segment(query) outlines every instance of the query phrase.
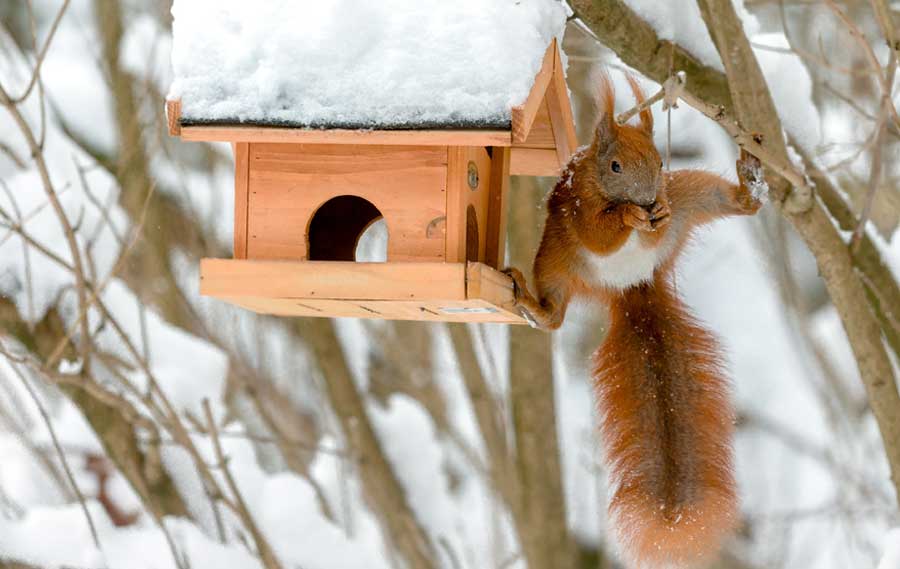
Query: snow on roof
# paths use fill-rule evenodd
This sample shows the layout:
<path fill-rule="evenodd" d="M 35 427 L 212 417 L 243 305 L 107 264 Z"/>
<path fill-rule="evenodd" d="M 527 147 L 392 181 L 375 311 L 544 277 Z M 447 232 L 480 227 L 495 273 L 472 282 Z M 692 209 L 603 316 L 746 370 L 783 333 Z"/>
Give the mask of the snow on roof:
<path fill-rule="evenodd" d="M 511 108 L 525 101 L 551 39 L 562 36 L 568 9 L 560 0 L 174 0 L 173 82 L 168 99 L 182 99 L 182 124 L 247 124 L 326 128 L 509 128 Z"/>

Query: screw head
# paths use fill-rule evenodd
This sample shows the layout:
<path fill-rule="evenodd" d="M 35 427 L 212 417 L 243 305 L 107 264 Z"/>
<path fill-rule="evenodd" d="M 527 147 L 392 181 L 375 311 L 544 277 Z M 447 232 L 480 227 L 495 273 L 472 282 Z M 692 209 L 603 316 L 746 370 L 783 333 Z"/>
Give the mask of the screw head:
<path fill-rule="evenodd" d="M 470 161 L 468 164 L 468 184 L 471 190 L 477 190 L 479 181 L 479 176 L 477 167 L 474 162 Z"/>

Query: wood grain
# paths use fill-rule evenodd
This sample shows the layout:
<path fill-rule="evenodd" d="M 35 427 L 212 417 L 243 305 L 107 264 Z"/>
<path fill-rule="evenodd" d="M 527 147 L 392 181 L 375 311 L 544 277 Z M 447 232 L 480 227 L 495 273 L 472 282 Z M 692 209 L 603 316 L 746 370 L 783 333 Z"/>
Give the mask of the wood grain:
<path fill-rule="evenodd" d="M 447 149 L 443 147 L 366 146 L 300 144 L 253 144 L 250 159 L 250 202 L 248 258 L 302 260 L 307 258 L 307 234 L 311 219 L 319 207 L 331 198 L 341 195 L 353 195 L 366 199 L 378 208 L 386 221 L 388 232 L 388 261 L 444 261 L 444 234 L 428 231 L 429 224 L 446 213 Z"/>
<path fill-rule="evenodd" d="M 510 146 L 512 142 L 511 132 L 507 130 L 411 130 L 407 131 L 320 129 L 306 129 L 271 127 L 212 126 L 182 126 L 180 135 L 183 140 L 204 142 L 225 141 L 264 143 L 338 144 L 349 145 L 459 146 Z"/>
<path fill-rule="evenodd" d="M 248 219 L 249 179 L 249 143 L 238 143 L 234 145 L 235 167 L 235 182 L 233 254 L 236 259 L 245 259 L 248 255 Z"/>
<path fill-rule="evenodd" d="M 447 161 L 446 228 L 445 261 L 453 263 L 465 262 L 465 242 L 467 193 L 467 149 L 463 147 L 448 147 Z"/>
<path fill-rule="evenodd" d="M 269 298 L 286 298 L 360 300 L 401 300 L 420 299 L 465 300 L 465 265 L 456 263 L 365 263 L 322 261 L 273 261 L 204 259 L 201 263 L 201 294 L 212 296 L 255 296 Z"/>
<path fill-rule="evenodd" d="M 527 138 L 523 141 L 513 143 L 513 148 L 525 147 L 532 148 L 555 149 L 556 145 L 554 130 L 548 105 L 550 90 L 540 104 L 537 113 Z"/>
<path fill-rule="evenodd" d="M 516 312 L 514 290 L 511 278 L 504 274 L 482 263 L 467 263 L 467 298 L 484 300 L 492 305 L 511 312 Z"/>
<path fill-rule="evenodd" d="M 558 152 L 552 149 L 512 148 L 509 149 L 511 157 L 510 166 L 510 174 L 515 175 L 540 176 L 556 176 L 561 172 L 561 167 Z"/>
<path fill-rule="evenodd" d="M 481 147 L 471 147 L 466 149 L 466 176 L 464 188 L 466 208 L 473 207 L 477 218 L 478 234 L 477 255 L 475 259 L 463 258 L 467 261 L 484 261 L 488 239 L 487 233 L 488 221 L 488 214 L 490 203 L 490 188 L 492 163 L 491 158 L 486 149 Z M 468 163 L 474 163 L 478 174 L 478 184 L 474 191 L 468 184 Z M 465 249 L 468 250 L 468 242 Z"/>
<path fill-rule="evenodd" d="M 289 299 L 273 299 L 252 297 L 224 298 L 220 299 L 261 314 L 288 317 L 357 318 L 420 321 L 525 324 L 524 320 L 515 313 L 502 310 L 488 302 L 479 300 L 438 302 L 368 301 L 343 301 L 313 300 L 305 302 L 299 302 Z"/>
<path fill-rule="evenodd" d="M 260 313 L 284 316 L 343 317 L 458 322 L 498 322 L 516 324 L 525 323 L 514 308 L 512 281 L 505 275 L 481 263 L 386 263 L 242 261 L 234 260 L 204 259 L 201 263 L 201 293 Z"/>
<path fill-rule="evenodd" d="M 572 108 L 565 79 L 565 71 L 558 50 L 554 54 L 554 71 L 551 83 L 547 91 L 546 100 L 554 133 L 555 146 L 561 167 L 567 163 L 578 146 Z"/>
<path fill-rule="evenodd" d="M 492 158 L 485 242 L 486 246 L 484 263 L 493 268 L 501 268 L 505 261 L 506 238 L 507 228 L 507 211 L 508 203 L 511 149 L 505 148 L 494 148 Z"/>
<path fill-rule="evenodd" d="M 166 106 L 167 126 L 169 135 L 177 137 L 182 135 L 181 118 L 181 100 L 166 100 Z"/>
<path fill-rule="evenodd" d="M 551 81 L 554 69 L 554 60 L 556 49 L 556 40 L 554 39 L 546 50 L 541 67 L 536 76 L 531 90 L 525 101 L 512 109 L 512 142 L 523 142 L 527 139 L 540 106 L 544 98 L 545 93 Z"/>

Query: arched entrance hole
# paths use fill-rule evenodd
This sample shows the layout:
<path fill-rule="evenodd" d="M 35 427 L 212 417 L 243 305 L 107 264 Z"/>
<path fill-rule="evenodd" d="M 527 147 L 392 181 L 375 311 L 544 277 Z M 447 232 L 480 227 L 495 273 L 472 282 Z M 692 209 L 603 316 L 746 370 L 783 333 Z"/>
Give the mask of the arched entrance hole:
<path fill-rule="evenodd" d="M 346 195 L 333 198 L 324 203 L 316 212 L 311 219 L 308 231 L 308 259 L 312 261 L 356 261 L 360 237 L 377 221 L 383 217 L 381 212 L 370 201 L 357 196 Z M 383 240 L 385 253 L 387 249 L 387 237 Z"/>

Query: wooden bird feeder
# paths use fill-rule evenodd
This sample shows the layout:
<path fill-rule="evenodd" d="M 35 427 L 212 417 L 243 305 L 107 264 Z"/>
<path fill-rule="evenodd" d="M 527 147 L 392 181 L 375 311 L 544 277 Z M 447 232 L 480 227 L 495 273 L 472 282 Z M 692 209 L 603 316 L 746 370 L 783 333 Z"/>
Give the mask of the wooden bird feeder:
<path fill-rule="evenodd" d="M 231 141 L 235 156 L 234 259 L 203 259 L 201 265 L 201 293 L 261 313 L 286 316 L 348 317 L 465 322 L 526 323 L 514 308 L 512 280 L 500 271 L 504 258 L 509 175 L 556 176 L 576 147 L 573 117 L 556 40 L 548 47 L 528 98 L 511 110 L 511 127 L 504 130 L 330 130 L 235 124 L 194 124 L 181 118 L 181 101 L 167 101 L 169 133 L 186 141 Z M 387 263 L 356 263 L 355 252 L 359 237 L 374 221 L 384 218 L 388 234 Z"/>

